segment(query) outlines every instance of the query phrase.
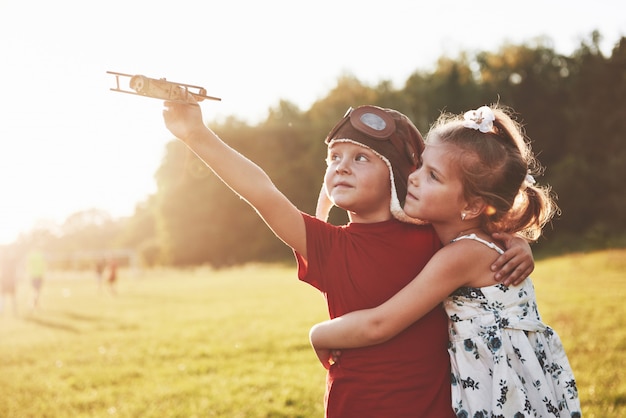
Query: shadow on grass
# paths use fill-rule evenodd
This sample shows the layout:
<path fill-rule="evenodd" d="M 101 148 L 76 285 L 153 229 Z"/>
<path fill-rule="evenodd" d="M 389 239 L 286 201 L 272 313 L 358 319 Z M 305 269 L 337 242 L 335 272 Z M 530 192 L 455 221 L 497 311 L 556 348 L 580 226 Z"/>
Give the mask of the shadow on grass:
<path fill-rule="evenodd" d="M 100 316 L 92 315 L 87 315 L 83 313 L 79 313 L 68 311 L 57 311 L 58 315 L 74 320 L 78 320 L 80 321 L 97 323 L 104 322 L 109 322 L 110 319 Z"/>
<path fill-rule="evenodd" d="M 138 324 L 130 323 L 126 323 L 113 318 L 102 316 L 92 315 L 65 310 L 55 310 L 53 311 L 46 311 L 45 316 L 39 315 L 32 315 L 24 317 L 25 321 L 49 328 L 79 334 L 94 331 L 118 330 L 120 331 L 135 330 L 139 328 Z"/>
<path fill-rule="evenodd" d="M 48 319 L 41 318 L 39 317 L 29 316 L 24 318 L 25 321 L 49 328 L 59 330 L 70 332 L 76 334 L 80 333 L 80 330 L 72 326 L 65 323 Z"/>

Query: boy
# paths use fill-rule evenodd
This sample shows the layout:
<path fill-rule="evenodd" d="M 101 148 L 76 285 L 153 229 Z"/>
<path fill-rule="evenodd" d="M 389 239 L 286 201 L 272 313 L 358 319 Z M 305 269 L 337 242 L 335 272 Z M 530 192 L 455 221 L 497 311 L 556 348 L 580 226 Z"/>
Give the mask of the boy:
<path fill-rule="evenodd" d="M 298 277 L 324 293 L 331 318 L 350 311 L 379 305 L 411 281 L 441 245 L 432 228 L 398 220 L 411 220 L 403 212 L 399 197 L 404 200 L 408 175 L 417 167 L 424 144 L 420 133 L 406 117 L 397 111 L 365 105 L 347 113 L 326 138 L 328 146 L 328 166 L 325 177 L 325 187 L 332 202 L 349 213 L 350 223 L 345 226 L 333 226 L 301 212 L 277 189 L 263 170 L 223 142 L 203 124 L 200 106 L 165 102 L 164 118 L 166 126 L 212 169 L 234 192 L 247 201 L 280 239 L 293 249 L 298 263 Z M 447 351 L 447 318 L 439 306 L 392 340 L 378 346 L 345 351 L 341 363 L 330 368 L 327 381 L 326 412 L 328 417 L 453 417 L 450 396 L 450 367 Z"/>

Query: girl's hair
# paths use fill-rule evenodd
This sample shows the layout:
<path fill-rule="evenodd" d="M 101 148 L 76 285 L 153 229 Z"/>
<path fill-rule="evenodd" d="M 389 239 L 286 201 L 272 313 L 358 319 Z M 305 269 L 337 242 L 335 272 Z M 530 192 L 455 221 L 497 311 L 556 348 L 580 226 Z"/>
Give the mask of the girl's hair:
<path fill-rule="evenodd" d="M 442 114 L 431 128 L 426 138 L 426 143 L 438 142 L 455 145 L 456 150 L 451 157 L 461 173 L 465 197 L 469 199 L 481 197 L 488 205 L 481 215 L 481 225 L 488 233 L 499 232 L 518 233 L 530 240 L 538 239 L 544 226 L 559 210 L 549 186 L 537 186 L 532 176 L 541 174 L 543 170 L 534 156 L 520 124 L 513 120 L 510 109 L 497 105 L 491 105 L 495 117 L 492 130 L 485 132 L 464 126 L 464 115 Z"/>

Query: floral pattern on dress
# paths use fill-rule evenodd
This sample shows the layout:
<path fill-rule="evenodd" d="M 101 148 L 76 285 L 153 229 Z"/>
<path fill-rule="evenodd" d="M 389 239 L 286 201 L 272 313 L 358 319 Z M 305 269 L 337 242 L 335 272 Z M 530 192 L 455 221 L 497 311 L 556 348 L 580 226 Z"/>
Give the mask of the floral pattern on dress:
<path fill-rule="evenodd" d="M 534 287 L 530 279 L 526 279 L 521 285 L 508 287 L 501 284 L 482 288 L 463 287 L 454 292 L 444 303 L 449 319 L 449 351 L 452 368 L 452 397 L 454 410 L 458 418 L 484 418 L 564 417 L 577 418 L 582 416 L 575 379 L 560 339 L 556 332 L 541 321 L 536 302 Z"/>

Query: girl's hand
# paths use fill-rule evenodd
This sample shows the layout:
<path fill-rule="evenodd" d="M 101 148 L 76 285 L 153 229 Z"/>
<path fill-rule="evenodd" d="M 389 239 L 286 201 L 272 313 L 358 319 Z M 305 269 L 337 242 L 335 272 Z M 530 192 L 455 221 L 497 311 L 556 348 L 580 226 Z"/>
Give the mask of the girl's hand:
<path fill-rule="evenodd" d="M 324 367 L 324 368 L 328 370 L 334 364 L 338 361 L 341 355 L 341 350 L 321 349 L 314 348 L 320 362 Z"/>
<path fill-rule="evenodd" d="M 531 248 L 527 241 L 520 237 L 506 233 L 494 233 L 491 237 L 504 243 L 506 250 L 504 254 L 500 255 L 496 261 L 491 265 L 491 270 L 495 272 L 495 280 L 500 281 L 505 285 L 517 285 L 527 278 L 531 274 L 534 269 L 534 261 Z"/>

